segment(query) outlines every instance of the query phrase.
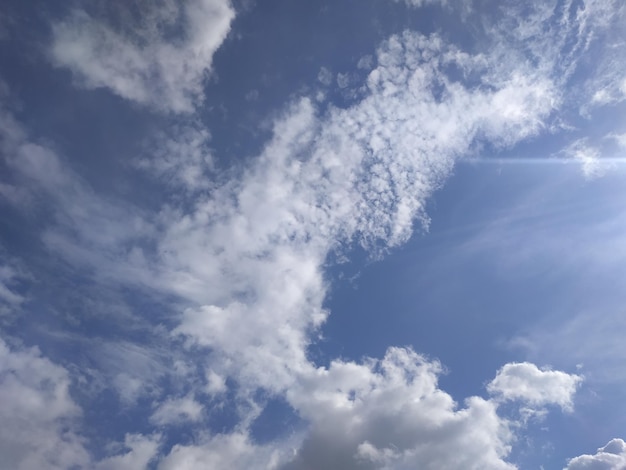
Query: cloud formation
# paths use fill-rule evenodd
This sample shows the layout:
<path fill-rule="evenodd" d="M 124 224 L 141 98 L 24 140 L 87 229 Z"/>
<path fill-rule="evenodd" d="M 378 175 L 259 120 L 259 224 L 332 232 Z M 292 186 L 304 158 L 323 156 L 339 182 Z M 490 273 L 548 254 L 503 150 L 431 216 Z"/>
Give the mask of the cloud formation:
<path fill-rule="evenodd" d="M 78 84 L 87 88 L 107 88 L 121 97 L 162 111 L 191 112 L 204 100 L 203 86 L 205 78 L 211 70 L 213 55 L 225 39 L 235 14 L 229 0 L 188 0 L 182 3 L 171 0 L 160 0 L 147 8 L 145 3 L 134 1 L 124 5 L 116 4 L 122 11 L 116 13 L 121 19 L 115 27 L 91 16 L 83 10 L 76 10 L 65 20 L 53 25 L 53 41 L 51 53 L 54 64 L 71 70 Z M 176 38 L 172 40 L 172 31 L 179 31 Z"/>
<path fill-rule="evenodd" d="M 366 361 L 361 364 L 336 360 L 329 367 L 314 370 L 286 393 L 290 402 L 311 424 L 311 428 L 296 456 L 284 469 L 329 468 L 356 469 L 415 469 L 513 469 L 517 467 L 505 460 L 515 439 L 511 421 L 497 413 L 502 393 L 522 406 L 536 407 L 550 404 L 569 406 L 579 377 L 561 372 L 543 372 L 530 364 L 506 364 L 487 388 L 494 398 L 471 397 L 465 400 L 464 407 L 459 407 L 449 395 L 439 388 L 437 383 L 441 368 L 437 362 L 428 360 L 409 349 L 390 348 L 383 359 Z M 512 383 L 505 378 L 524 375 L 520 368 L 529 373 L 518 382 L 521 387 L 521 393 L 511 392 Z"/>
<path fill-rule="evenodd" d="M 2 114 L 3 159 L 31 194 L 44 194 L 53 219 L 40 236 L 49 251 L 109 286 L 139 287 L 173 297 L 179 312 L 166 320 L 143 319 L 172 353 L 161 356 L 141 347 L 128 347 L 122 342 L 91 347 L 106 361 L 118 364 L 108 372 L 123 404 L 131 405 L 149 389 L 157 396 L 148 421 L 167 434 L 168 426 L 210 422 L 213 411 L 203 399 L 235 395 L 237 423 L 231 431 L 199 433 L 192 441 L 161 449 L 162 435 L 127 434 L 121 452 L 96 463 L 103 468 L 140 468 L 160 458 L 159 468 L 413 468 L 514 469 L 508 460 L 518 427 L 498 409 L 506 401 L 533 408 L 555 405 L 569 411 L 580 377 L 523 363 L 505 364 L 487 388 L 490 398 L 469 397 L 461 407 L 437 385 L 442 366 L 406 348 L 390 348 L 383 359 L 359 362 L 336 360 L 323 368 L 312 362 L 307 353 L 329 313 L 323 306 L 328 290 L 325 270 L 334 256 L 341 257 L 357 243 L 374 257 L 409 240 L 416 224 L 427 227 L 426 201 L 451 173 L 456 162 L 487 144 L 499 148 L 513 145 L 548 128 L 550 120 L 567 98 L 564 86 L 576 67 L 577 54 L 585 51 L 594 4 L 577 15 L 570 1 L 562 17 L 578 21 L 564 26 L 570 41 L 559 41 L 552 10 L 540 8 L 514 27 L 492 27 L 491 46 L 481 53 L 465 51 L 441 37 L 408 31 L 391 36 L 381 44 L 364 83 L 352 90 L 360 99 L 348 107 L 319 106 L 308 96 L 295 97 L 270 126 L 272 136 L 246 168 L 214 177 L 209 132 L 198 123 L 157 137 L 158 149 L 137 164 L 184 198 L 173 197 L 155 213 L 147 213 L 129 203 L 100 197 L 47 146 L 33 141 L 9 113 Z M 135 27 L 113 26 L 80 10 L 54 26 L 53 58 L 56 64 L 70 69 L 84 88 L 106 87 L 123 98 L 163 111 L 193 112 L 203 96 L 203 81 L 215 52 L 225 38 L 234 13 L 228 1 L 191 0 L 183 4 L 164 0 Z M 32 454 L 38 465 L 89 465 L 90 459 L 77 435 L 57 423 L 81 415 L 68 394 L 68 372 L 39 356 L 35 350 L 13 353 L 5 348 L 3 356 L 18 364 L 40 364 L 40 379 L 2 382 L 1 393 L 43 396 L 57 412 L 26 424 L 40 430 L 39 439 L 68 449 L 67 457 Z M 260 414 L 259 392 L 286 398 L 293 411 L 306 420 L 308 428 L 296 436 L 263 445 L 254 442 L 249 427 Z M 167 374 L 160 360 L 189 382 L 171 398 L 146 385 Z M 12 457 L 15 465 L 32 466 L 25 451 Z M 0 445 L 31 450 L 7 435 Z M 330 87 L 332 74 L 324 68 L 317 79 Z M 53 382 L 53 398 L 45 396 L 45 380 Z M 353 86 L 348 74 L 339 81 L 342 88 Z M 548 40 L 536 40 L 539 30 L 549 30 Z M 12 198 L 12 204 L 29 204 L 28 197 Z M 14 278 L 6 269 L 0 282 Z M 177 39 L 170 43 L 172 28 Z"/>
<path fill-rule="evenodd" d="M 523 400 L 534 406 L 542 406 L 548 404 L 555 404 L 566 410 L 572 410 L 572 397 L 582 378 L 578 376 L 567 374 L 561 371 L 541 370 L 535 365 L 530 363 L 510 363 L 501 368 L 493 381 L 489 383 L 487 390 L 492 394 L 503 400 Z"/>
<path fill-rule="evenodd" d="M 5 342 L 0 339 L 0 419 L 3 423 L 0 429 L 0 451 L 3 468 L 25 469 L 46 468 L 63 470 L 76 465 L 85 465 L 89 460 L 89 456 L 78 433 L 77 422 L 82 412 L 70 395 L 70 378 L 67 370 L 53 363 L 41 355 L 37 348 L 11 350 Z"/>
<path fill-rule="evenodd" d="M 621 439 L 617 438 L 612 440 L 603 447 L 599 448 L 595 455 L 581 455 L 570 460 L 565 470 L 623 470 L 626 466 L 626 443 Z"/>

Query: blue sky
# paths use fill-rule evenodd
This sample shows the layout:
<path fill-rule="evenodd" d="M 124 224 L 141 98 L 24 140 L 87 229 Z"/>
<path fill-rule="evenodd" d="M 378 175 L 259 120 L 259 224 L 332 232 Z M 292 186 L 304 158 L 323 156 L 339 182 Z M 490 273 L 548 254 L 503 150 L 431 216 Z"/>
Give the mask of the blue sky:
<path fill-rule="evenodd" d="M 626 469 L 625 345 L 625 250 L 626 48 L 626 9 L 619 0 L 520 2 L 421 0 L 270 1 L 240 0 L 25 2 L 8 0 L 0 13 L 0 464 L 1 469 L 444 469 Z"/>

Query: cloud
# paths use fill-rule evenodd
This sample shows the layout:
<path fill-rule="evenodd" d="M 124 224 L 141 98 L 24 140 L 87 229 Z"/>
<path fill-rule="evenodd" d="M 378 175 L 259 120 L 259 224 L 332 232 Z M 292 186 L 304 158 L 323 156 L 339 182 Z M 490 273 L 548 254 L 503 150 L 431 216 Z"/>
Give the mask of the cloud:
<path fill-rule="evenodd" d="M 258 446 L 252 443 L 246 433 L 235 432 L 225 435 L 217 435 L 196 445 L 189 446 L 175 445 L 170 453 L 159 463 L 158 470 L 193 470 L 199 468 L 265 469 L 270 470 L 276 469 L 280 458 L 280 451 L 272 446 Z"/>
<path fill-rule="evenodd" d="M 579 376 L 568 374 L 560 371 L 540 370 L 535 364 L 526 363 L 513 363 L 507 364 L 499 370 L 494 380 L 488 384 L 487 390 L 492 394 L 503 400 L 523 400 L 531 405 L 540 407 L 549 404 L 555 404 L 566 410 L 572 410 L 572 399 L 577 387 L 583 379 Z"/>
<path fill-rule="evenodd" d="M 333 79 L 333 75 L 331 71 L 327 68 L 325 67 L 321 67 L 317 77 L 318 81 L 324 85 L 328 86 L 332 84 Z"/>
<path fill-rule="evenodd" d="M 606 137 L 613 139 L 621 149 L 626 149 L 626 133 L 622 133 L 620 134 L 611 134 Z"/>
<path fill-rule="evenodd" d="M 327 468 L 358 469 L 391 468 L 398 469 L 418 468 L 423 469 L 513 469 L 517 467 L 505 460 L 515 439 L 513 423 L 497 414 L 501 395 L 533 404 L 569 406 L 576 387 L 570 385 L 578 379 L 560 372 L 542 372 L 531 364 L 506 364 L 487 389 L 498 396 L 494 399 L 469 397 L 461 408 L 451 397 L 437 386 L 441 366 L 406 348 L 390 348 L 382 360 L 367 360 L 360 364 L 338 360 L 333 361 L 328 368 L 319 368 L 304 375 L 299 383 L 287 391 L 286 397 L 298 412 L 311 423 L 309 432 L 294 459 L 282 468 L 286 469 Z M 517 383 L 524 386 L 520 393 L 512 392 L 506 379 L 512 376 L 520 376 L 520 365 L 529 371 L 531 377 L 525 377 Z"/>
<path fill-rule="evenodd" d="M 171 398 L 160 404 L 151 416 L 149 420 L 153 423 L 161 426 L 171 424 L 179 424 L 188 421 L 199 421 L 202 417 L 204 407 L 191 396 L 187 396 L 182 398 Z"/>
<path fill-rule="evenodd" d="M 0 247 L 0 253 L 3 257 L 4 261 L 0 263 L 0 319 L 11 319 L 19 311 L 20 307 L 26 299 L 23 295 L 19 293 L 19 287 L 22 281 L 26 280 L 30 277 L 25 269 L 19 263 L 14 260 Z"/>
<path fill-rule="evenodd" d="M 495 50 L 492 56 L 468 54 L 439 37 L 407 32 L 390 37 L 377 51 L 377 65 L 368 75 L 362 100 L 349 108 L 321 111 L 306 97 L 295 101 L 274 124 L 273 137 L 247 170 L 225 183 L 205 189 L 191 204 L 172 201 L 150 222 L 127 206 L 99 199 L 71 173 L 63 171 L 59 158 L 49 150 L 21 139 L 16 146 L 22 157 L 15 167 L 54 196 L 63 210 L 59 225 L 43 235 L 48 247 L 79 265 L 87 265 L 113 280 L 146 285 L 179 296 L 187 306 L 172 336 L 184 336 L 189 349 L 199 346 L 210 350 L 215 372 L 222 377 L 235 377 L 252 388 L 259 386 L 279 391 L 291 384 L 294 372 L 307 368 L 306 348 L 327 314 L 322 305 L 327 291 L 322 270 L 329 256 L 356 242 L 376 255 L 409 239 L 416 219 L 426 225 L 425 202 L 450 173 L 456 161 L 472 150 L 475 140 L 486 139 L 497 145 L 510 145 L 539 131 L 559 100 L 551 77 L 525 63 L 508 60 L 504 51 Z M 150 163 L 159 175 L 165 174 L 177 188 L 195 192 L 204 180 L 207 132 L 197 128 L 164 145 L 162 154 Z M 176 158 L 184 152 L 188 160 Z M 149 254 L 144 247 L 156 247 Z M 462 77 L 472 77 L 470 85 Z"/>
<path fill-rule="evenodd" d="M 152 226 L 139 208 L 127 203 L 96 194 L 86 181 L 69 166 L 67 162 L 49 147 L 32 140 L 28 133 L 6 108 L 0 106 L 0 144 L 3 151 L 1 158 L 7 168 L 15 186 L 20 189 L 18 197 L 10 199 L 10 203 L 24 212 L 28 218 L 43 210 L 53 218 L 53 223 L 47 225 L 39 235 L 50 251 L 82 266 L 89 265 L 106 279 L 133 279 L 134 284 L 150 283 L 151 275 L 142 243 L 151 238 Z"/>
<path fill-rule="evenodd" d="M 293 408 L 310 422 L 311 429 L 287 469 L 329 465 L 328 458 L 347 468 L 515 468 L 506 461 L 514 436 L 509 422 L 498 415 L 499 400 L 512 398 L 538 405 L 555 404 L 568 409 L 577 380 L 566 374 L 540 370 L 530 364 L 506 365 L 490 385 L 495 398 L 470 397 L 461 408 L 436 384 L 440 366 L 407 349 L 391 348 L 383 360 L 358 363 L 336 360 L 327 368 L 317 368 L 306 355 L 328 313 L 323 307 L 328 285 L 323 272 L 331 259 L 358 243 L 375 257 L 409 240 L 416 222 L 427 228 L 426 201 L 450 174 L 456 162 L 474 151 L 484 140 L 497 147 L 510 146 L 545 129 L 546 122 L 564 100 L 561 77 L 544 61 L 525 60 L 526 49 L 508 41 L 483 53 L 470 53 L 446 42 L 441 36 L 404 32 L 383 42 L 376 53 L 376 64 L 359 90 L 363 99 L 348 108 L 318 108 L 308 96 L 295 99 L 272 125 L 272 137 L 248 167 L 207 184 L 204 176 L 211 166 L 206 146 L 210 133 L 194 124 L 178 135 L 162 137 L 163 151 L 142 165 L 177 189 L 194 195 L 192 201 L 172 199 L 148 220 L 137 208 L 100 197 L 49 148 L 30 141 L 9 117 L 2 122 L 10 144 L 10 166 L 35 192 L 49 196 L 56 220 L 41 236 L 49 250 L 80 267 L 90 267 L 100 279 L 125 286 L 143 286 L 177 297 L 182 311 L 165 326 L 172 349 L 183 346 L 191 357 L 200 351 L 199 367 L 206 367 L 201 387 L 218 395 L 232 387 L 248 399 L 260 388 L 271 394 L 286 395 Z M 53 56 L 58 64 L 70 68 L 86 88 L 107 87 L 122 97 L 163 110 L 192 111 L 202 95 L 202 79 L 233 15 L 227 3 L 196 1 L 179 8 L 174 2 L 163 2 L 165 14 L 150 14 L 134 40 L 78 11 L 54 28 Z M 243 423 L 232 433 L 204 436 L 192 445 L 175 445 L 159 466 L 163 468 L 245 468 L 280 465 L 287 453 L 251 442 L 245 425 L 259 413 L 254 409 L 240 417 Z M 165 426 L 186 419 L 201 419 L 202 405 L 191 396 L 164 401 L 152 416 L 153 422 Z M 125 443 L 130 453 L 114 457 L 113 464 L 150 462 L 158 438 L 130 436 Z M 113 383 L 129 404 L 141 393 L 134 360 L 122 361 Z M 181 44 L 169 46 L 162 37 L 162 28 L 179 19 L 190 28 Z M 208 17 L 217 24 L 207 39 L 195 28 Z M 537 23 L 514 29 L 518 41 L 527 40 Z M 159 375 L 161 368 L 147 366 L 147 376 Z M 530 49 L 541 50 L 537 42 L 524 42 Z M 215 13 L 207 13 L 199 7 L 216 8 Z"/>
<path fill-rule="evenodd" d="M 51 54 L 54 64 L 72 70 L 78 84 L 87 88 L 107 88 L 123 98 L 163 111 L 190 112 L 203 100 L 203 82 L 211 68 L 213 55 L 224 41 L 235 13 L 228 0 L 188 0 L 181 3 L 171 0 L 161 0 L 147 9 L 145 3 L 135 2 L 119 8 L 123 9 L 119 14 L 122 19 L 117 28 L 102 21 L 93 18 L 84 11 L 75 9 L 66 20 L 53 24 L 53 39 Z M 182 30 L 181 36 L 172 41 L 169 35 L 176 29 Z M 131 19 L 135 9 L 137 18 Z"/>
<path fill-rule="evenodd" d="M 146 436 L 135 434 L 126 434 L 122 451 L 127 449 L 127 453 L 122 453 L 104 459 L 96 463 L 93 468 L 96 470 L 134 470 L 147 468 L 148 464 L 157 457 L 160 443 L 160 436 L 156 435 L 152 436 Z"/>
<path fill-rule="evenodd" d="M 145 155 L 138 159 L 136 163 L 137 167 L 146 171 L 157 178 L 166 185 L 190 192 L 209 189 L 211 185 L 210 173 L 213 169 L 213 157 L 208 148 L 211 136 L 209 131 L 198 123 L 192 123 L 185 125 L 177 125 L 153 137 L 146 145 Z"/>
<path fill-rule="evenodd" d="M 76 465 L 81 466 L 89 462 L 89 456 L 83 445 L 83 441 L 77 433 L 77 420 L 81 415 L 81 410 L 69 395 L 70 379 L 67 370 L 42 356 L 37 348 L 23 349 L 12 349 L 0 338 L 0 419 L 2 423 L 0 430 L 0 454 L 2 454 L 2 467 L 17 469 L 33 469 L 37 468 L 66 469 Z"/>
<path fill-rule="evenodd" d="M 475 138 L 486 137 L 507 146 L 541 129 L 541 119 L 551 114 L 554 91 L 549 80 L 528 70 L 512 70 L 494 80 L 483 57 L 474 57 L 437 38 L 409 32 L 389 38 L 378 50 L 378 66 L 368 74 L 366 98 L 350 108 L 320 112 L 308 97 L 294 102 L 274 124 L 273 137 L 241 177 L 213 190 L 208 199 L 198 198 L 193 211 L 181 209 L 163 212 L 169 226 L 160 243 L 162 274 L 169 278 L 166 285 L 200 305 L 186 309 L 174 333 L 188 338 L 190 344 L 208 348 L 229 369 L 216 372 L 236 376 L 247 383 L 278 390 L 291 384 L 293 373 L 308 365 L 305 354 L 310 332 L 316 329 L 327 316 L 321 305 L 327 291 L 322 274 L 325 261 L 332 252 L 356 242 L 373 252 L 383 253 L 386 247 L 399 245 L 410 237 L 416 218 L 426 223 L 424 208 L 427 199 L 442 183 L 457 160 L 469 151 Z M 454 65 L 475 74 L 485 73 L 486 88 L 468 87 L 448 76 L 443 69 Z"/>
<path fill-rule="evenodd" d="M 608 170 L 613 166 L 609 163 L 602 161 L 600 150 L 590 145 L 586 139 L 581 139 L 574 142 L 564 149 L 563 153 L 569 157 L 580 161 L 583 174 L 588 179 L 594 179 L 605 175 Z"/>
<path fill-rule="evenodd" d="M 592 455 L 581 455 L 570 460 L 565 470 L 622 470 L 626 468 L 626 443 L 621 439 L 616 438 L 611 440 L 603 447 L 599 448 L 596 454 Z"/>
<path fill-rule="evenodd" d="M 396 3 L 401 1 L 405 2 L 407 6 L 418 8 L 426 5 L 435 4 L 440 4 L 445 5 L 447 4 L 447 0 L 394 0 Z"/>

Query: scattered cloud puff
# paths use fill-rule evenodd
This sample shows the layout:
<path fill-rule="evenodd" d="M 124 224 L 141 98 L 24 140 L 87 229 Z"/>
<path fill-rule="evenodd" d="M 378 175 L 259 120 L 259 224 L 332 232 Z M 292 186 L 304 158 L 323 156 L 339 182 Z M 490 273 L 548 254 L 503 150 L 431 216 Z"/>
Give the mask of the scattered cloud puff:
<path fill-rule="evenodd" d="M 321 67 L 317 77 L 319 82 L 326 86 L 330 86 L 333 81 L 333 73 L 326 67 Z"/>
<path fill-rule="evenodd" d="M 211 67 L 213 55 L 225 39 L 235 14 L 229 0 L 189 0 L 182 2 L 171 0 L 160 0 L 147 8 L 144 3 L 135 1 L 118 8 L 128 9 L 121 13 L 122 23 L 117 28 L 99 19 L 95 19 L 83 10 L 76 10 L 66 19 L 53 25 L 52 61 L 58 66 L 70 69 L 80 85 L 89 88 L 107 88 L 121 97 L 162 111 L 181 112 L 191 112 L 203 99 L 203 84 Z M 179 28 L 183 32 L 172 42 L 170 35 Z M 132 19 L 132 14 L 135 9 L 136 18 Z"/>
<path fill-rule="evenodd" d="M 621 133 L 623 134 L 610 134 L 609 137 L 610 138 L 614 140 L 620 148 L 625 149 L 626 149 L 626 133 Z"/>
<path fill-rule="evenodd" d="M 488 384 L 487 391 L 503 400 L 523 400 L 534 406 L 542 406 L 549 403 L 555 404 L 568 411 L 572 411 L 572 397 L 578 385 L 582 382 L 582 377 L 565 373 L 560 371 L 540 370 L 536 365 L 529 363 L 509 363 L 499 370 L 494 380 Z"/>
<path fill-rule="evenodd" d="M 404 4 L 405 2 L 407 6 L 418 8 L 426 5 L 435 4 L 440 4 L 445 5 L 447 2 L 447 0 L 394 0 L 395 2 L 399 2 L 404 1 Z"/>
<path fill-rule="evenodd" d="M 621 470 L 626 469 L 626 443 L 621 439 L 617 438 L 612 440 L 603 447 L 599 448 L 596 454 L 592 455 L 581 455 L 570 460 L 565 470 Z"/>
<path fill-rule="evenodd" d="M 198 421 L 202 418 L 203 410 L 203 406 L 191 396 L 187 396 L 182 398 L 172 398 L 160 404 L 150 418 L 151 422 L 158 425 L 181 424 L 187 421 L 194 422 Z"/>
<path fill-rule="evenodd" d="M 581 163 L 581 168 L 584 176 L 588 179 L 593 179 L 601 177 L 612 167 L 611 163 L 602 160 L 600 150 L 590 145 L 586 139 L 581 139 L 574 142 L 564 149 L 563 153 L 570 158 L 573 158 Z"/>
<path fill-rule="evenodd" d="M 146 436 L 135 434 L 127 434 L 123 445 L 121 450 L 126 452 L 106 458 L 96 463 L 93 468 L 96 470 L 134 470 L 147 468 L 150 463 L 158 454 L 160 443 L 160 435 Z"/>

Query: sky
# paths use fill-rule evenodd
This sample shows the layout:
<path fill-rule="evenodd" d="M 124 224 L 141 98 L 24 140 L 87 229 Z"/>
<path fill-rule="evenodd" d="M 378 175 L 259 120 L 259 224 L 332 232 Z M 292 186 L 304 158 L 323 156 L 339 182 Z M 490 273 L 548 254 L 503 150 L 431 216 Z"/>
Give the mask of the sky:
<path fill-rule="evenodd" d="M 541 2 L 478 0 L 115 0 L 4 0 L 0 19 L 0 469 L 199 469 L 561 469 L 626 470 L 626 310 L 626 205 L 626 5 L 620 0 L 548 0 Z"/>

